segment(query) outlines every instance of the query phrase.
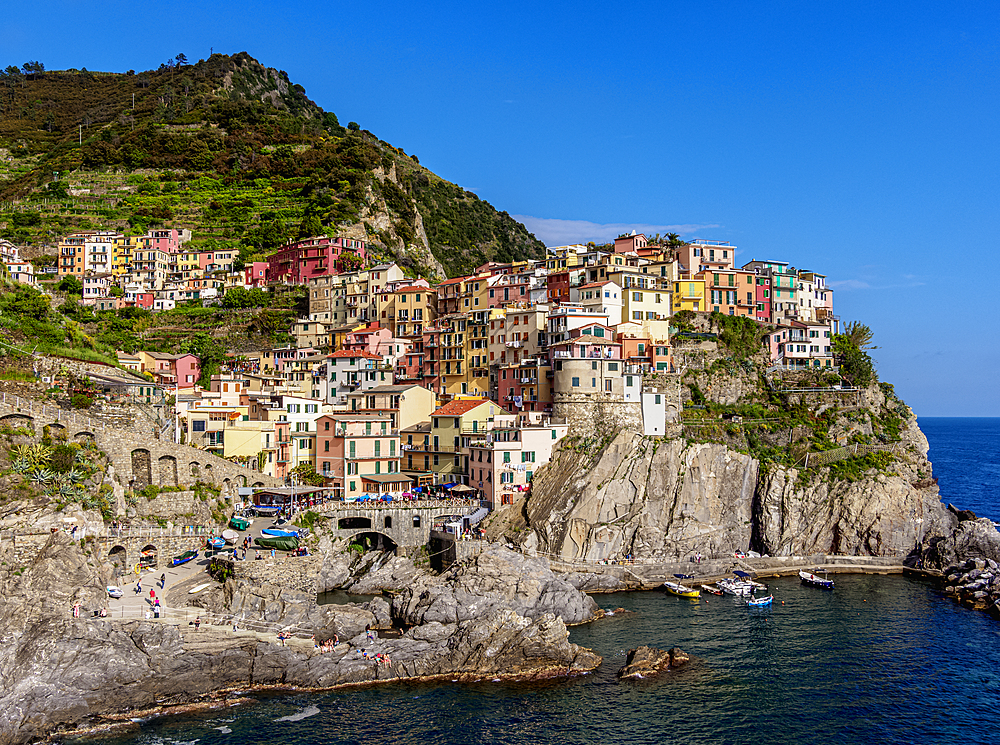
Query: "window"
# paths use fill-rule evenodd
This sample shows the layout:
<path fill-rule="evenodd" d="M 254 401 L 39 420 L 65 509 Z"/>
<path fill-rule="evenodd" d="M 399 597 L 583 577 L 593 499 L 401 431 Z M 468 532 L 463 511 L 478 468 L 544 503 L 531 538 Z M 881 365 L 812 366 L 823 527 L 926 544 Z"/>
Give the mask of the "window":
<path fill-rule="evenodd" d="M 597 388 L 596 379 L 597 378 L 592 378 L 592 382 L 591 387 L 593 388 Z"/>
<path fill-rule="evenodd" d="M 414 515 L 413 518 L 413 527 L 418 529 L 421 525 L 421 519 L 419 515 Z"/>
<path fill-rule="evenodd" d="M 503 453 L 503 463 L 510 463 L 511 461 L 511 454 L 508 450 Z"/>
<path fill-rule="evenodd" d="M 630 376 L 626 376 L 626 386 L 628 387 L 632 387 L 633 385 L 633 376 L 629 375 Z"/>
<path fill-rule="evenodd" d="M 192 431 L 198 432 L 202 432 L 206 431 L 206 420 L 192 420 Z"/>
<path fill-rule="evenodd" d="M 329 421 L 325 421 L 324 424 L 325 425 L 324 427 L 325 431 L 329 431 L 330 427 L 330 423 Z"/>
<path fill-rule="evenodd" d="M 580 383 L 579 382 L 579 377 L 572 377 L 572 379 L 571 383 L 572 387 L 579 387 Z M 204 424 L 203 422 L 202 425 Z"/>
<path fill-rule="evenodd" d="M 557 431 L 553 429 L 552 431 L 551 429 L 551 438 L 552 440 L 556 440 L 557 438 Z"/>
<path fill-rule="evenodd" d="M 661 395 L 659 394 L 655 394 L 654 399 L 654 403 L 657 405 L 661 404 Z"/>
<path fill-rule="evenodd" d="M 325 439 L 324 444 L 324 452 L 329 452 L 330 446 L 330 441 Z"/>
<path fill-rule="evenodd" d="M 592 361 L 592 370 L 596 370 L 598 369 L 598 365 L 597 361 Z"/>
<path fill-rule="evenodd" d="M 608 370 L 617 372 L 618 370 L 618 363 L 616 362 L 609 362 L 607 365 Z"/>
<path fill-rule="evenodd" d="M 308 449 L 309 445 L 309 440 L 307 439 L 300 439 L 299 441 L 299 445 L 300 449 Z"/>
<path fill-rule="evenodd" d="M 612 380 L 606 378 L 605 383 L 605 391 L 608 392 L 612 392 Z"/>

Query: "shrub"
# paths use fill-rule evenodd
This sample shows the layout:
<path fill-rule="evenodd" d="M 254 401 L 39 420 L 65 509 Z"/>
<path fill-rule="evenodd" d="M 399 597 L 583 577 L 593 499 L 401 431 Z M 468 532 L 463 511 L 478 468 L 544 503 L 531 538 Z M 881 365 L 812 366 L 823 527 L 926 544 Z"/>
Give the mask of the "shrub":
<path fill-rule="evenodd" d="M 77 393 L 72 396 L 71 401 L 71 406 L 75 409 L 86 409 L 90 408 L 93 402 L 92 398 L 82 393 Z"/>

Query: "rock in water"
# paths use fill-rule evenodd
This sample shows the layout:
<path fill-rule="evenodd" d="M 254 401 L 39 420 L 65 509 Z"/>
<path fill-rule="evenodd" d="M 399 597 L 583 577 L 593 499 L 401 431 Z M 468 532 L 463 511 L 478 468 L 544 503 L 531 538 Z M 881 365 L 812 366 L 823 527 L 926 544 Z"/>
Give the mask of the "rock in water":
<path fill-rule="evenodd" d="M 642 646 L 629 652 L 624 666 L 617 673 L 618 679 L 642 679 L 655 676 L 664 671 L 681 666 L 689 661 L 690 657 L 684 652 L 676 647 L 666 651 L 646 646 Z"/>

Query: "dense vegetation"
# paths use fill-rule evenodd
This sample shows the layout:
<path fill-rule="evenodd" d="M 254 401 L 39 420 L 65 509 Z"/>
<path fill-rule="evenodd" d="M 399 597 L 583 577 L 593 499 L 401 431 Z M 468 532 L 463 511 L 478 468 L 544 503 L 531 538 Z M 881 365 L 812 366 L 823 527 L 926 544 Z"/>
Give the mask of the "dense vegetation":
<path fill-rule="evenodd" d="M 0 144 L 12 157 L 0 167 L 0 199 L 15 200 L 0 217 L 0 236 L 22 243 L 46 243 L 71 230 L 104 227 L 140 232 L 152 226 L 190 227 L 205 247 L 240 248 L 243 260 L 269 252 L 289 238 L 335 232 L 351 226 L 383 247 L 380 258 L 396 259 L 416 270 L 427 270 L 417 229 L 419 211 L 433 252 L 451 274 L 469 271 L 479 262 L 543 256 L 544 248 L 523 226 L 469 192 L 438 178 L 412 157 L 352 123 L 344 129 L 333 113 L 323 111 L 282 71 L 268 69 L 244 53 L 231 56 L 217 54 L 190 66 L 177 60 L 154 71 L 118 74 L 77 70 L 45 72 L 41 63 L 0 71 Z M 386 212 L 391 228 L 377 230 L 364 218 Z"/>

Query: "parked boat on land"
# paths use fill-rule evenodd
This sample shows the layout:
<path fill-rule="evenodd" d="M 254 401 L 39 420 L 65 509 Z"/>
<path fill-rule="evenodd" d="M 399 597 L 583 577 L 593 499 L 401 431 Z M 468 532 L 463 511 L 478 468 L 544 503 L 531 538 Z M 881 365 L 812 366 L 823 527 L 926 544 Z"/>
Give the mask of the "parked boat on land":
<path fill-rule="evenodd" d="M 294 536 L 262 536 L 256 539 L 256 544 L 261 547 L 270 549 L 271 548 L 286 551 L 296 550 L 299 546 L 298 538 Z"/>
<path fill-rule="evenodd" d="M 700 590 L 685 586 L 679 581 L 674 581 L 668 580 L 664 582 L 664 588 L 671 594 L 681 597 L 692 599 L 696 599 L 700 597 Z M 673 576 L 679 580 L 688 579 L 692 579 L 691 575 L 676 574 Z"/>
<path fill-rule="evenodd" d="M 234 530 L 228 529 L 223 531 L 222 536 L 226 543 L 230 544 L 234 544 L 239 537 L 238 533 Z"/>
<path fill-rule="evenodd" d="M 219 550 L 225 547 L 226 543 L 226 539 L 219 537 L 214 538 L 210 538 L 207 542 L 208 546 L 215 550 Z"/>
<path fill-rule="evenodd" d="M 180 555 L 172 558 L 171 563 L 172 566 L 178 566 L 187 563 L 198 556 L 198 551 L 187 551 Z"/>
<path fill-rule="evenodd" d="M 248 529 L 251 523 L 251 521 L 245 518 L 235 516 L 230 519 L 229 524 L 230 528 L 239 531 L 244 531 Z"/>
<path fill-rule="evenodd" d="M 265 528 L 261 530 L 262 535 L 274 537 L 294 537 L 298 539 L 299 535 L 297 531 L 288 531 L 275 528 Z"/>
<path fill-rule="evenodd" d="M 801 582 L 809 586 L 830 590 L 834 589 L 834 581 L 828 578 L 828 574 L 824 572 L 822 577 L 818 575 L 819 569 L 811 571 L 807 571 L 801 570 L 798 572 Z"/>

